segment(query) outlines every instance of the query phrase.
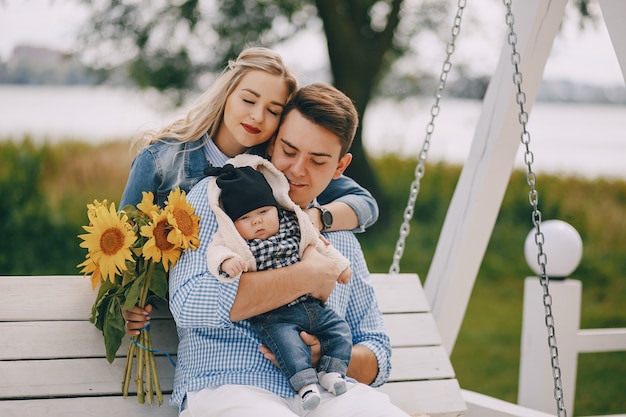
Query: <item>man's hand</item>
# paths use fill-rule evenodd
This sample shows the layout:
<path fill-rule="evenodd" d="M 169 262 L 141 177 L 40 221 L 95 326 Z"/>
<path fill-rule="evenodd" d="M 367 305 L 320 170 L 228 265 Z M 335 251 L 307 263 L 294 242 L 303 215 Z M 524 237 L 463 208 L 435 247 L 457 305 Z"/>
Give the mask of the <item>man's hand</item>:
<path fill-rule="evenodd" d="M 137 306 L 130 310 L 122 310 L 122 315 L 125 321 L 125 325 L 126 333 L 131 337 L 140 335 L 140 330 L 149 325 L 151 319 L 150 314 L 152 310 L 152 305 L 146 305 L 145 310 Z"/>
<path fill-rule="evenodd" d="M 316 368 L 318 364 L 321 357 L 321 345 L 317 337 L 306 332 L 300 332 L 300 336 L 306 345 L 307 345 L 311 348 L 312 366 L 314 368 Z M 274 354 L 267 346 L 261 345 L 259 349 L 266 359 L 270 360 L 276 367 L 279 367 Z"/>
<path fill-rule="evenodd" d="M 315 336 L 301 330 L 300 336 L 304 343 L 311 348 L 312 366 L 313 368 L 317 368 L 317 366 L 321 357 L 321 345 L 319 340 L 317 336 Z"/>
<path fill-rule="evenodd" d="M 350 267 L 347 267 L 340 275 L 337 280 L 340 284 L 345 284 L 349 283 L 350 280 L 352 275 L 352 271 Z"/>
<path fill-rule="evenodd" d="M 333 261 L 320 253 L 313 245 L 309 245 L 304 252 L 301 260 L 300 265 L 307 268 L 310 272 L 303 272 L 300 276 L 309 277 L 308 281 L 311 286 L 311 291 L 308 292 L 315 298 L 320 300 L 326 302 L 334 288 L 338 278 Z"/>

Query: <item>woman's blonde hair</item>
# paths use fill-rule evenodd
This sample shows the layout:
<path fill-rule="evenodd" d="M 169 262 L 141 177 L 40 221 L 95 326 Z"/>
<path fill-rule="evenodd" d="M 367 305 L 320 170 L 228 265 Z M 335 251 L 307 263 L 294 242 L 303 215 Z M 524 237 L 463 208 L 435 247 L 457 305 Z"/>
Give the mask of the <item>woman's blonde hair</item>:
<path fill-rule="evenodd" d="M 295 76 L 284 64 L 280 55 L 272 50 L 261 47 L 251 47 L 242 51 L 236 60 L 231 60 L 226 67 L 214 82 L 194 103 L 185 116 L 158 130 L 148 130 L 141 134 L 136 145 L 142 147 L 159 140 L 170 138 L 183 142 L 195 141 L 207 132 L 210 139 L 215 137 L 223 121 L 225 104 L 227 99 L 241 80 L 249 71 L 258 70 L 283 77 L 288 91 L 287 101 L 291 100 L 297 89 L 297 80 Z"/>

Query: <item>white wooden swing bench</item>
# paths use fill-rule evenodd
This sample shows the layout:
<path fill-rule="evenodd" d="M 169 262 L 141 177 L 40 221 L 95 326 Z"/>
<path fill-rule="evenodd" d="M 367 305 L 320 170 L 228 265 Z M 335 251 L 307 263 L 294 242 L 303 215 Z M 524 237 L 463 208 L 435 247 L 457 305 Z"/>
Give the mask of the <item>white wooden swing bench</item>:
<path fill-rule="evenodd" d="M 121 392 L 121 381 L 128 341 L 120 347 L 119 356 L 112 365 L 106 361 L 102 335 L 88 320 L 95 293 L 91 288 L 90 280 L 82 276 L 0 276 L 0 417 L 95 416 L 121 416 L 146 417 L 177 416 L 177 410 L 167 404 L 173 383 L 174 367 L 163 354 L 157 358 L 161 383 L 165 394 L 164 404 L 160 407 L 138 404 L 134 394 L 124 399 Z M 387 275 L 374 273 L 373 280 L 393 347 L 393 371 L 389 382 L 380 389 L 391 396 L 392 401 L 412 415 L 462 416 L 466 409 L 454 371 L 444 348 L 417 275 L 413 274 Z M 174 324 L 167 307 L 161 306 L 151 322 L 154 347 L 175 356 L 177 339 Z"/>

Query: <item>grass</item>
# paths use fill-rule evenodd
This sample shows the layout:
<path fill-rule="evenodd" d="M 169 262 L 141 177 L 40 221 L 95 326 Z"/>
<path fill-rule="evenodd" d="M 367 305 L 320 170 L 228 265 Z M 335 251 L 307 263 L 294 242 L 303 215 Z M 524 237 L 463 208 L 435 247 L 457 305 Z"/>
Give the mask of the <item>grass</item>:
<path fill-rule="evenodd" d="M 127 142 L 116 142 L 93 146 L 77 142 L 37 146 L 27 139 L 17 142 L 0 139 L 0 203 L 0 233 L 11 238 L 0 240 L 0 275 L 77 274 L 76 266 L 85 257 L 76 237 L 86 222 L 85 204 L 95 199 L 119 202 L 132 157 Z M 522 310 L 523 280 L 530 272 L 523 255 L 524 240 L 531 227 L 527 185 L 522 172 L 513 172 L 485 257 L 483 260 L 451 359 L 462 387 L 511 402 L 516 402 Z M 583 258 L 573 277 L 583 281 L 582 328 L 626 327 L 626 256 L 626 182 L 549 176 L 538 174 L 538 188 L 543 219 L 558 218 L 575 225 L 585 243 Z M 428 165 L 418 198 L 400 270 L 418 273 L 422 279 L 426 277 L 446 212 L 461 168 L 440 163 Z M 388 272 L 416 161 L 386 156 L 372 160 L 392 212 L 366 233 L 358 236 L 372 272 Z M 626 412 L 623 382 L 626 378 L 626 352 L 580 354 L 575 399 L 575 415 L 613 414 Z"/>

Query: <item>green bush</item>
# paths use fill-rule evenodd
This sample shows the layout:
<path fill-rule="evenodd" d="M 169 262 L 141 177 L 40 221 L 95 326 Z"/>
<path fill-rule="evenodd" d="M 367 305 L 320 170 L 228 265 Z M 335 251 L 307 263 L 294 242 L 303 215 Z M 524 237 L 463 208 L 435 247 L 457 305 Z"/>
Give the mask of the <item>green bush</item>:
<path fill-rule="evenodd" d="M 0 142 L 0 214 L 0 233 L 3 238 L 0 241 L 0 275 L 32 275 L 56 273 L 75 273 L 76 260 L 81 258 L 81 251 L 77 246 L 75 237 L 80 227 L 61 212 L 51 209 L 48 196 L 44 193 L 42 173 L 47 162 L 48 147 L 35 147 L 28 139 L 18 145 L 8 142 Z"/>

